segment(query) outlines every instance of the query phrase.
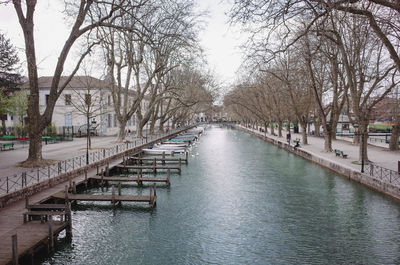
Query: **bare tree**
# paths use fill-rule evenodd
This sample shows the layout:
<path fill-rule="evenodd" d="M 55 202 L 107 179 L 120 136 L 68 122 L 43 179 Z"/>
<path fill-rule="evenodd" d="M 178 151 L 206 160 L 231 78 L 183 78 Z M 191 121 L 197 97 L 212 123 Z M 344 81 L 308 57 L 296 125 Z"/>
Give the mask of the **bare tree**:
<path fill-rule="evenodd" d="M 74 69 L 64 83 L 60 83 L 61 76 L 64 74 L 64 65 L 72 47 L 80 38 L 91 33 L 93 29 L 103 26 L 112 26 L 113 21 L 122 14 L 118 10 L 122 9 L 131 11 L 143 4 L 141 1 L 135 2 L 120 0 L 98 1 L 88 1 L 82 0 L 78 2 L 73 2 L 67 3 L 67 12 L 72 21 L 72 26 L 67 39 L 60 53 L 54 72 L 49 97 L 48 103 L 43 113 L 40 112 L 39 101 L 38 73 L 37 69 L 36 52 L 34 30 L 34 17 L 37 1 L 33 0 L 26 0 L 23 8 L 22 0 L 13 0 L 13 4 L 17 14 L 24 35 L 25 43 L 25 50 L 28 72 L 30 96 L 29 95 L 28 116 L 30 142 L 28 159 L 23 164 L 23 166 L 37 166 L 42 164 L 42 132 L 51 122 L 55 104 L 60 95 L 78 70 L 82 61 L 91 51 L 91 50 L 98 42 L 97 40 L 91 41 L 87 44 L 87 48 L 78 59 Z M 96 16 L 89 16 L 96 10 Z M 88 36 L 87 41 L 91 39 Z"/>

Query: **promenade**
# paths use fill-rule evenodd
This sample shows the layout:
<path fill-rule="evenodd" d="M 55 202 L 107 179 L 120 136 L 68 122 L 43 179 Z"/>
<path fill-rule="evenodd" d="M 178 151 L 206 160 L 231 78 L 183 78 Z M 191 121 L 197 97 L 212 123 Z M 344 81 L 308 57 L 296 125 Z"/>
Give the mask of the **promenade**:
<path fill-rule="evenodd" d="M 76 138 L 72 141 L 67 141 L 48 144 L 43 143 L 42 155 L 44 159 L 53 160 L 55 162 L 64 160 L 81 155 L 86 154 L 86 137 L 81 138 Z M 25 160 L 28 156 L 28 144 L 16 144 L 14 150 L 0 151 L 0 179 L 16 174 L 29 170 L 28 168 L 17 167 L 17 164 Z M 116 140 L 116 136 L 106 136 L 102 137 L 98 136 L 91 137 L 92 147 L 88 152 L 94 152 L 105 148 L 109 148 L 117 144 Z M 130 137 L 128 141 L 133 141 L 137 138 Z"/>
<path fill-rule="evenodd" d="M 350 168 L 360 171 L 361 167 L 358 163 L 359 157 L 359 146 L 352 143 L 350 138 L 339 137 L 332 142 L 332 148 L 342 150 L 345 154 L 349 154 L 347 158 L 336 156 L 334 152 L 325 152 L 323 148 L 324 146 L 324 137 L 307 136 L 308 144 L 303 146 L 300 141 L 301 148 L 315 155 Z M 398 161 L 400 161 L 400 151 L 389 151 L 387 144 L 382 144 L 380 143 L 374 144 L 368 143 L 368 157 L 370 161 L 379 166 L 393 170 L 397 172 L 398 168 Z M 274 136 L 266 132 L 267 137 L 286 143 L 286 132 L 284 129 L 283 133 L 283 137 Z M 301 134 L 295 133 L 291 133 L 291 145 L 294 145 L 293 140 L 297 138 L 302 139 Z M 262 136 L 266 133 L 244 127 L 242 128 L 249 130 Z"/>

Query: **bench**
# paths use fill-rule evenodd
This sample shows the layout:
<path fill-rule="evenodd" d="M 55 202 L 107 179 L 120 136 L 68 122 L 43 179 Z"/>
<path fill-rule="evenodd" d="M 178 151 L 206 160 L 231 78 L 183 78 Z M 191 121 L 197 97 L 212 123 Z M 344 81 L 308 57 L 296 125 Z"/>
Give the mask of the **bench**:
<path fill-rule="evenodd" d="M 15 136 L 11 135 L 5 135 L 1 137 L 3 138 L 1 139 L 6 140 L 15 140 Z"/>
<path fill-rule="evenodd" d="M 13 150 L 14 148 L 14 144 L 13 142 L 11 143 L 5 143 L 0 146 L 1 151 L 9 150 Z"/>
<path fill-rule="evenodd" d="M 338 149 L 335 149 L 335 152 L 336 156 L 340 156 L 344 158 L 348 158 L 346 157 L 349 156 L 342 151 Z"/>

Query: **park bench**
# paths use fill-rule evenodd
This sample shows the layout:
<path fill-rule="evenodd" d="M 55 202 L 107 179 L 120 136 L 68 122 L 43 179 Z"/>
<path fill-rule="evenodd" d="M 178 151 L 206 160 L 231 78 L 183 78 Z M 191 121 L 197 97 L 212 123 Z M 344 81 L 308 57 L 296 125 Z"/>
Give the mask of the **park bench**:
<path fill-rule="evenodd" d="M 0 146 L 1 151 L 10 150 L 14 149 L 14 144 L 13 142 L 11 143 L 5 143 Z"/>
<path fill-rule="evenodd" d="M 45 141 L 45 144 L 51 143 L 55 143 L 57 142 L 57 138 L 55 137 L 47 136 L 43 136 L 42 139 L 42 141 Z"/>
<path fill-rule="evenodd" d="M 346 157 L 349 156 L 342 151 L 338 149 L 335 149 L 335 152 L 336 156 L 340 156 L 344 158 L 348 158 Z"/>
<path fill-rule="evenodd" d="M 6 140 L 15 140 L 15 136 L 11 135 L 5 135 L 1 137 L 3 138 L 1 139 Z"/>

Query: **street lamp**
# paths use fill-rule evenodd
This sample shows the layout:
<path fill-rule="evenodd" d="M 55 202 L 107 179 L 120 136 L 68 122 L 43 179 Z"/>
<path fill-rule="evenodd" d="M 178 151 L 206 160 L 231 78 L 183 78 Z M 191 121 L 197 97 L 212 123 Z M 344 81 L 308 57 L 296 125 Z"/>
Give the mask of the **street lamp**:
<path fill-rule="evenodd" d="M 361 136 L 361 173 L 364 173 L 364 133 L 359 133 L 358 130 L 359 126 L 358 124 L 354 124 L 354 127 L 357 132 L 354 133 L 354 135 L 355 135 Z"/>

